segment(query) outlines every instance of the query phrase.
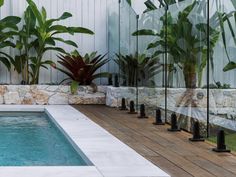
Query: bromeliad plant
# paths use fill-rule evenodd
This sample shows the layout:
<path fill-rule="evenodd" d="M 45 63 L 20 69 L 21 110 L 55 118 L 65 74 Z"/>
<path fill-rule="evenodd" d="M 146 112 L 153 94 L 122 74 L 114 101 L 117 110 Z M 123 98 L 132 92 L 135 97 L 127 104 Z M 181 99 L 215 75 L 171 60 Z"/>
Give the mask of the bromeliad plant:
<path fill-rule="evenodd" d="M 137 54 L 137 53 L 134 55 L 118 55 L 117 53 L 117 58 L 115 61 L 118 66 L 119 66 L 120 70 L 120 77 L 121 77 L 123 81 L 123 85 L 129 86 L 133 87 L 141 85 L 142 86 L 154 86 L 155 84 L 153 77 L 157 74 L 161 72 L 160 68 L 163 66 L 159 63 L 159 58 L 155 57 L 156 58 L 149 57 L 144 54 Z"/>
<path fill-rule="evenodd" d="M 36 53 L 36 55 L 32 57 L 27 57 L 30 59 L 29 68 L 29 73 L 31 77 L 30 85 L 31 84 L 37 84 L 39 80 L 40 67 L 41 68 L 47 68 L 47 65 L 53 65 L 54 63 L 50 60 L 44 60 L 44 54 L 48 51 L 54 50 L 55 51 L 66 54 L 66 53 L 63 48 L 57 47 L 56 46 L 56 42 L 61 42 L 74 47 L 78 47 L 76 43 L 70 40 L 65 40 L 62 38 L 58 37 L 58 34 L 67 34 L 74 35 L 75 33 L 94 34 L 91 30 L 81 27 L 69 27 L 57 24 L 62 20 L 64 20 L 69 18 L 73 15 L 65 11 L 59 18 L 53 19 L 48 19 L 47 14 L 47 13 L 44 7 L 43 6 L 41 11 L 37 8 L 36 4 L 31 0 L 27 0 L 29 7 L 33 13 L 34 17 L 30 16 L 30 20 L 34 20 L 35 17 L 37 21 L 35 25 L 34 29 L 32 29 L 33 34 L 31 35 L 35 37 L 35 40 L 31 43 Z M 32 46 L 27 46 L 30 47 Z"/>
<path fill-rule="evenodd" d="M 71 80 L 77 83 L 80 85 L 94 85 L 93 81 L 98 78 L 106 77 L 110 77 L 108 72 L 103 72 L 97 73 L 98 69 L 99 69 L 107 63 L 110 61 L 104 57 L 107 55 L 97 55 L 97 51 L 90 54 L 86 54 L 85 56 L 80 55 L 76 50 L 69 55 L 60 55 L 58 56 L 59 60 L 58 63 L 64 67 L 66 69 L 64 69 L 57 67 L 57 69 L 68 76 L 69 77 L 62 81 L 63 82 L 67 80 Z"/>

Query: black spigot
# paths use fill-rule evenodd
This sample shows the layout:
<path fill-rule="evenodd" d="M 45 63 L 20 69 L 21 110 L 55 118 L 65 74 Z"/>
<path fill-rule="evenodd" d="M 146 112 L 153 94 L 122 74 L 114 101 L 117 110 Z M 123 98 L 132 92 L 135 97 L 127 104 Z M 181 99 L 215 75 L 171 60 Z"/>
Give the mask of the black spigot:
<path fill-rule="evenodd" d="M 126 106 L 126 102 L 125 98 L 122 98 L 121 102 L 121 106 L 118 108 L 121 110 L 128 110 Z"/>
<path fill-rule="evenodd" d="M 161 118 L 161 110 L 160 109 L 156 109 L 156 121 L 152 124 L 157 125 L 165 125 L 165 122 L 164 124 Z"/>
<path fill-rule="evenodd" d="M 21 85 L 26 85 L 26 81 L 22 80 L 21 83 Z"/>
<path fill-rule="evenodd" d="M 172 113 L 171 116 L 171 128 L 168 129 L 168 131 L 174 132 L 181 131 L 178 125 L 177 121 L 177 117 L 175 113 Z"/>
<path fill-rule="evenodd" d="M 109 86 L 113 85 L 113 81 L 112 74 L 109 74 L 108 80 L 108 84 Z"/>
<path fill-rule="evenodd" d="M 230 150 L 226 149 L 225 140 L 225 135 L 224 130 L 219 130 L 219 132 L 217 134 L 217 147 L 212 149 L 213 151 L 218 152 L 230 152 Z"/>
<path fill-rule="evenodd" d="M 140 106 L 140 116 L 139 114 L 138 118 L 143 119 L 144 118 L 148 118 L 146 115 L 145 110 L 145 106 L 146 105 L 142 104 Z"/>
<path fill-rule="evenodd" d="M 130 109 L 128 113 L 131 114 L 137 114 L 137 113 L 135 109 L 135 105 L 134 101 L 130 101 Z"/>
<path fill-rule="evenodd" d="M 119 87 L 119 77 L 117 73 L 115 76 L 115 87 Z"/>
<path fill-rule="evenodd" d="M 193 137 L 188 139 L 191 141 L 195 141 L 193 142 L 202 141 L 206 141 L 204 139 L 200 134 L 200 126 L 199 121 L 196 121 L 193 126 Z"/>

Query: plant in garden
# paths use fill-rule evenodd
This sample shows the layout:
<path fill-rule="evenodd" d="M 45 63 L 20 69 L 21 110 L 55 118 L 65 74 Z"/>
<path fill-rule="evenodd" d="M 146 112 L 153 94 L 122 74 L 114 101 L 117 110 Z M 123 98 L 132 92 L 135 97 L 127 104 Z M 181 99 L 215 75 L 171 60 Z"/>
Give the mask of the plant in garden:
<path fill-rule="evenodd" d="M 12 42 L 14 37 L 17 33 L 18 28 L 17 25 L 21 20 L 21 18 L 14 16 L 8 16 L 0 20 L 0 53 L 1 55 L 0 60 L 10 71 L 11 65 L 11 61 L 12 63 L 13 59 L 10 55 L 3 51 L 4 48 L 11 47 L 15 48 L 15 44 Z M 0 7 L 4 4 L 4 0 L 0 0 Z"/>
<path fill-rule="evenodd" d="M 56 41 L 61 42 L 74 47 L 78 47 L 76 43 L 70 40 L 65 40 L 62 38 L 58 37 L 58 34 L 67 34 L 74 35 L 75 33 L 94 34 L 91 30 L 81 27 L 69 27 L 57 24 L 62 20 L 64 20 L 69 18 L 73 15 L 65 11 L 59 18 L 53 19 L 48 19 L 47 14 L 47 13 L 44 7 L 43 6 L 41 11 L 37 8 L 36 4 L 31 0 L 27 0 L 28 4 L 34 15 L 37 21 L 35 28 L 34 34 L 31 35 L 35 36 L 35 40 L 32 42 L 36 55 L 33 57 L 29 57 L 30 61 L 29 65 L 30 69 L 29 74 L 30 72 L 31 79 L 30 83 L 33 84 L 37 84 L 39 79 L 40 68 L 47 68 L 47 65 L 50 65 L 55 64 L 50 60 L 43 60 L 45 52 L 53 50 L 62 53 L 66 53 L 63 48 L 57 47 L 56 46 Z"/>
<path fill-rule="evenodd" d="M 179 2 L 186 1 L 184 0 L 157 0 L 159 5 L 159 7 L 158 7 L 153 3 L 154 2 L 150 0 L 146 0 L 144 3 L 146 7 L 146 11 L 145 9 L 144 13 L 154 10 L 155 10 L 159 8 L 166 7 L 173 4 L 177 4 Z"/>
<path fill-rule="evenodd" d="M 236 19 L 236 10 L 233 11 L 229 13 L 223 12 L 221 12 L 225 10 L 220 8 L 222 7 L 220 4 L 219 7 L 217 5 L 217 13 L 219 20 L 221 31 L 221 33 L 223 44 L 226 54 L 228 61 L 228 63 L 223 69 L 224 72 L 230 71 L 235 69 L 236 68 L 236 64 L 234 60 L 233 62 L 232 59 L 229 55 L 227 47 L 228 46 L 228 42 L 226 40 L 226 29 L 224 28 L 228 28 L 230 32 L 232 39 L 233 39 L 234 47 L 236 47 L 236 34 L 235 29 L 236 23 L 235 25 Z M 236 9 L 236 0 L 231 0 L 232 6 L 233 4 L 234 9 Z M 217 1 L 219 5 L 220 3 L 220 2 Z M 225 23 L 226 21 L 226 25 Z"/>
<path fill-rule="evenodd" d="M 99 69 L 107 63 L 110 61 L 104 57 L 107 55 L 97 55 L 97 52 L 92 52 L 91 54 L 87 54 L 84 56 L 82 56 L 76 51 L 69 55 L 68 54 L 64 55 L 58 55 L 59 59 L 58 63 L 65 68 L 66 69 L 64 69 L 57 67 L 58 70 L 62 72 L 68 76 L 69 77 L 62 81 L 63 82 L 66 80 L 71 80 L 78 83 L 80 85 L 89 85 L 94 84 L 93 81 L 98 78 L 105 77 L 109 77 L 109 73 L 107 72 L 103 72 L 97 73 L 98 69 Z"/>
<path fill-rule="evenodd" d="M 156 41 L 149 44 L 147 49 L 155 49 L 154 56 L 158 56 L 166 52 L 164 47 L 167 46 L 167 52 L 171 58 L 170 60 L 178 66 L 183 71 L 185 84 L 187 88 L 195 88 L 197 84 L 197 76 L 199 80 L 198 86 L 201 84 L 201 76 L 202 72 L 206 65 L 207 55 L 207 23 L 199 23 L 195 25 L 191 22 L 189 18 L 190 14 L 195 7 L 197 2 L 195 1 L 179 13 L 178 12 L 177 20 L 173 18 L 170 12 L 161 17 L 161 21 L 167 25 L 163 25 L 159 33 L 154 30 L 150 29 L 143 29 L 136 32 L 132 35 L 151 35 L 157 37 Z M 215 45 L 219 37 L 219 32 L 211 27 L 210 32 L 211 52 L 212 54 Z M 199 62 L 199 53 L 202 57 L 200 67 L 198 66 Z"/>
<path fill-rule="evenodd" d="M 129 5 L 131 6 L 132 4 L 132 0 L 126 0 Z"/>
<path fill-rule="evenodd" d="M 0 0 L 0 7 L 3 6 L 4 2 L 4 0 Z"/>
<path fill-rule="evenodd" d="M 154 76 L 162 71 L 162 70 L 159 69 L 163 66 L 159 63 L 159 58 L 155 57 L 156 58 L 149 57 L 144 54 L 137 54 L 137 53 L 134 55 L 118 55 L 117 53 L 117 58 L 115 61 L 119 67 L 120 69 L 120 76 L 124 82 L 123 85 L 131 86 L 134 87 L 140 85 L 144 86 L 142 85 L 154 86 L 155 84 L 154 80 L 153 79 Z"/>
<path fill-rule="evenodd" d="M 27 7 L 26 11 L 24 13 L 23 20 L 23 24 L 20 30 L 17 31 L 16 38 L 16 49 L 20 50 L 19 51 L 19 54 L 15 56 L 11 63 L 14 67 L 14 68 L 17 72 L 18 73 L 22 75 L 22 84 L 28 84 L 29 82 L 29 69 L 30 53 L 33 49 L 34 51 L 34 43 L 33 39 L 35 38 L 36 24 L 36 18 L 32 11 L 30 7 Z"/>

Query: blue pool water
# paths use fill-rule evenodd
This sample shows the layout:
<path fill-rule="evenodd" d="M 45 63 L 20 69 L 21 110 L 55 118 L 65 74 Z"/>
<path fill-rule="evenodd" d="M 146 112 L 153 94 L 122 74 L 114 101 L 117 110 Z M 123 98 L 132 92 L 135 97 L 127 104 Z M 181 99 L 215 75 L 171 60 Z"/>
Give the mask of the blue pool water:
<path fill-rule="evenodd" d="M 86 166 L 87 164 L 84 159 L 79 155 L 83 153 L 74 149 L 72 145 L 64 135 L 45 113 L 1 113 L 0 120 L 0 166 Z"/>

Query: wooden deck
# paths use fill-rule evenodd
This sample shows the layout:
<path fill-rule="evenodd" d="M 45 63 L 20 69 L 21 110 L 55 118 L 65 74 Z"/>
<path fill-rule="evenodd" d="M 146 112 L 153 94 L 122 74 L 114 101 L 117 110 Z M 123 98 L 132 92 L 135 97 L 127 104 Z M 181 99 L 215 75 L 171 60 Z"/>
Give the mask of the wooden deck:
<path fill-rule="evenodd" d="M 173 177 L 188 177 L 192 176 L 201 177 L 210 177 L 214 176 L 225 177 L 236 177 L 236 156 L 228 153 L 218 154 L 211 151 L 212 146 L 210 143 L 202 142 L 193 143 L 188 141 L 188 138 L 192 136 L 185 132 L 181 132 L 173 133 L 166 130 L 169 126 L 168 125 L 162 126 L 154 126 L 152 123 L 154 119 L 136 119 L 137 115 L 131 115 L 113 108 L 109 108 L 105 106 L 90 105 L 88 106 L 74 106 L 80 111 L 86 115 L 92 120 L 98 124 L 146 158 L 155 164 Z"/>

